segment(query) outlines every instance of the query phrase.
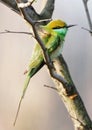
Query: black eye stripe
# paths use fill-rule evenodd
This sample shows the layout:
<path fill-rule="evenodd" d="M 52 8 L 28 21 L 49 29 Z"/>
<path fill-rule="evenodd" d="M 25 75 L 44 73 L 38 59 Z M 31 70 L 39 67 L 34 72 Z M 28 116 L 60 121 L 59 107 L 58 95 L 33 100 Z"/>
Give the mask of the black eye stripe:
<path fill-rule="evenodd" d="M 67 26 L 61 26 L 63 27 L 59 26 L 56 26 L 58 27 L 54 27 L 51 29 L 56 29 L 65 28 Z"/>

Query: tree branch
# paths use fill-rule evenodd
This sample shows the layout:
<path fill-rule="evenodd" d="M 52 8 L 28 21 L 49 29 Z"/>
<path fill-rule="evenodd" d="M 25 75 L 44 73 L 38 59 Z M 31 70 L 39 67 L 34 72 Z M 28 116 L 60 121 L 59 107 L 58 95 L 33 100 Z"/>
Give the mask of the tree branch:
<path fill-rule="evenodd" d="M 88 0 L 83 0 L 83 2 L 86 14 L 89 26 L 90 30 L 91 32 L 92 30 L 92 22 L 89 11 L 88 6 Z"/>
<path fill-rule="evenodd" d="M 52 14 L 53 14 L 54 8 L 55 0 L 47 0 L 47 2 L 43 10 L 42 10 L 40 15 L 42 19 L 51 18 Z"/>
<path fill-rule="evenodd" d="M 23 34 L 29 35 L 33 36 L 33 34 L 29 32 L 27 32 L 15 31 L 5 30 L 4 32 L 0 32 L 0 34 L 5 34 L 10 33 Z"/>
<path fill-rule="evenodd" d="M 68 67 L 62 55 L 60 55 L 56 60 L 54 63 L 55 68 L 59 75 L 63 76 L 67 81 L 67 83 L 73 85 L 69 88 L 68 86 L 68 89 L 65 89 L 60 82 L 56 81 L 56 80 L 54 81 L 57 87 L 58 93 L 63 101 L 68 111 L 70 116 L 73 121 L 74 126 L 75 130 L 92 130 L 92 123 L 88 115 L 84 105 L 80 96 L 73 82 L 69 72 Z"/>

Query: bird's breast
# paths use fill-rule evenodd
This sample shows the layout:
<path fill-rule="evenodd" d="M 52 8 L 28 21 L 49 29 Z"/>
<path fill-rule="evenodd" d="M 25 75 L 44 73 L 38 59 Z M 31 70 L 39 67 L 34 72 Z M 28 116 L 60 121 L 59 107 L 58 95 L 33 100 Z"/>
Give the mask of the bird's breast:
<path fill-rule="evenodd" d="M 51 59 L 53 60 L 58 57 L 61 53 L 63 48 L 63 41 L 61 41 L 61 43 L 51 54 Z"/>

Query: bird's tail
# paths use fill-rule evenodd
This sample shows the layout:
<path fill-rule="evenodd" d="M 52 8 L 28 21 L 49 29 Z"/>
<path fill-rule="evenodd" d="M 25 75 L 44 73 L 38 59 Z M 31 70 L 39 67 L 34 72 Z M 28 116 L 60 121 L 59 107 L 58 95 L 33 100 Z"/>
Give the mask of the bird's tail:
<path fill-rule="evenodd" d="M 15 126 L 17 119 L 20 109 L 21 104 L 26 92 L 28 86 L 31 78 L 32 78 L 34 74 L 38 72 L 43 66 L 45 64 L 43 60 L 40 64 L 37 64 L 39 65 L 34 68 L 29 69 L 26 74 L 26 78 L 24 84 L 22 95 L 19 102 L 18 106 L 17 111 L 13 125 Z"/>
<path fill-rule="evenodd" d="M 24 85 L 24 86 L 21 98 L 20 99 L 18 106 L 17 111 L 13 125 L 15 126 L 17 119 L 20 109 L 21 104 L 25 94 L 27 88 L 31 78 L 30 75 L 27 75 Z"/>

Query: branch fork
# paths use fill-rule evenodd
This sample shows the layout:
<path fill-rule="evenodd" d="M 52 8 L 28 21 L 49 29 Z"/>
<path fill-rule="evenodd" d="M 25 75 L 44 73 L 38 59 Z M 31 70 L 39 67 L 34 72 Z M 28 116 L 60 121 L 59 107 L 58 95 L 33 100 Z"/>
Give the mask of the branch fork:
<path fill-rule="evenodd" d="M 27 2 L 26 3 L 20 2 L 19 1 L 19 0 L 17 2 L 18 9 L 19 8 L 25 8 L 31 5 L 32 5 L 35 0 L 27 0 Z"/>

